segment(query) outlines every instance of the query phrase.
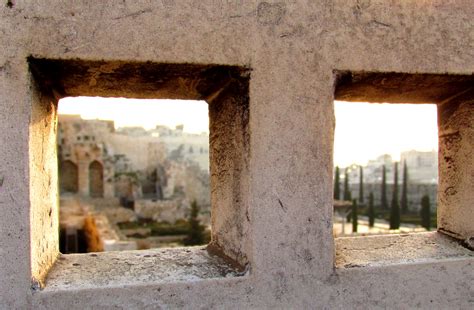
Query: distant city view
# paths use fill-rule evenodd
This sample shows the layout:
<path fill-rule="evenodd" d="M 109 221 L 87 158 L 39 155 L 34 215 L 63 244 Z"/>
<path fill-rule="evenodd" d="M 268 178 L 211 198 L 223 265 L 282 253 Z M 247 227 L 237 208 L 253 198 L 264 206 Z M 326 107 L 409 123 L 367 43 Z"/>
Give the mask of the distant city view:
<path fill-rule="evenodd" d="M 59 106 L 58 141 L 58 165 L 59 169 L 61 246 L 62 253 L 127 250 L 204 244 L 210 241 L 210 215 L 209 144 L 207 104 L 201 101 L 111 99 L 79 97 L 62 99 Z M 436 129 L 436 111 L 432 105 L 391 105 L 335 102 L 336 124 L 334 163 L 334 233 L 337 237 L 352 234 L 374 234 L 425 231 L 436 227 L 436 200 L 438 163 Z"/>
<path fill-rule="evenodd" d="M 58 126 L 58 160 L 60 187 L 60 244 L 62 253 L 128 250 L 204 244 L 210 240 L 209 137 L 207 130 L 196 133 L 186 132 L 186 127 L 182 123 L 172 127 L 164 125 L 156 125 L 151 128 L 136 126 L 117 127 L 114 120 L 104 119 L 84 119 L 81 115 L 69 114 L 61 114 L 61 102 Z M 208 122 L 207 118 L 201 118 L 201 122 Z M 87 115 L 87 108 L 82 111 Z M 194 102 L 198 105 L 203 102 Z"/>
<path fill-rule="evenodd" d="M 336 114 L 334 189 L 335 209 L 334 232 L 338 236 L 353 234 L 376 234 L 424 231 L 436 228 L 436 212 L 438 173 L 437 128 L 436 107 L 430 104 L 416 105 L 394 105 L 336 102 L 335 106 Z M 342 125 L 352 122 L 352 127 Z"/>

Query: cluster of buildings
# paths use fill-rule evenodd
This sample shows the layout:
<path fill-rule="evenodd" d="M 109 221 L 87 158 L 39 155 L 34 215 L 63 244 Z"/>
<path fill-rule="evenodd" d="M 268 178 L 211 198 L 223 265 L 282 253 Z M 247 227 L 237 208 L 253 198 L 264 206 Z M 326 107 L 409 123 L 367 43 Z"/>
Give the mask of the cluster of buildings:
<path fill-rule="evenodd" d="M 61 194 L 76 194 L 83 197 L 119 199 L 122 205 L 133 208 L 135 204 L 142 206 L 156 204 L 155 220 L 159 220 L 159 212 L 162 205 L 169 211 L 170 202 L 177 207 L 176 219 L 185 217 L 187 208 L 193 200 L 196 200 L 204 214 L 209 214 L 210 206 L 209 179 L 209 143 L 207 134 L 191 134 L 184 132 L 183 126 L 178 126 L 174 129 L 158 126 L 150 131 L 139 127 L 123 128 L 116 130 L 113 121 L 101 120 L 85 120 L 77 115 L 60 115 L 58 127 L 58 160 Z M 146 214 L 154 214 L 148 210 Z"/>

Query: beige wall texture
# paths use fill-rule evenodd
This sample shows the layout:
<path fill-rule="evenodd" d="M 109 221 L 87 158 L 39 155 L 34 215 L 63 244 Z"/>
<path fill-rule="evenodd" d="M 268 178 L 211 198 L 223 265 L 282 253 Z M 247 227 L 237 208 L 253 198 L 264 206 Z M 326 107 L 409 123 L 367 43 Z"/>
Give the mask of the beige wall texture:
<path fill-rule="evenodd" d="M 2 0 L 0 4 L 0 249 L 0 309 L 66 309 L 253 308 L 446 308 L 473 309 L 474 303 L 474 258 L 469 246 L 473 247 L 473 136 L 474 6 L 471 0 L 412 0 L 172 1 L 40 1 Z M 197 99 L 209 102 L 212 239 L 209 251 L 201 248 L 61 256 L 58 250 L 58 202 L 56 157 L 57 101 L 62 97 L 81 95 Z M 401 98 L 417 102 L 427 98 L 438 104 L 440 117 L 440 181 L 438 203 L 440 232 L 394 238 L 376 237 L 334 240 L 332 233 L 332 158 L 335 121 L 333 99 L 397 101 Z M 336 253 L 345 263 L 336 264 Z"/>

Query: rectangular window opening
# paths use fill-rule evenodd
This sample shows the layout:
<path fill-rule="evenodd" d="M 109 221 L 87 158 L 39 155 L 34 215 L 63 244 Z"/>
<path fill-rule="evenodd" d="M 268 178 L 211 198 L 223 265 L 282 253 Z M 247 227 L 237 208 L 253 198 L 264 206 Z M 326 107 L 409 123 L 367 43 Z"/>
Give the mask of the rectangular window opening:
<path fill-rule="evenodd" d="M 437 110 L 435 104 L 385 104 L 335 101 L 336 124 L 334 160 L 334 192 L 335 206 L 333 230 L 335 236 L 366 235 L 419 232 L 436 230 L 436 216 L 438 173 L 438 155 Z"/>
<path fill-rule="evenodd" d="M 32 116 L 30 130 L 30 179 L 32 250 L 33 284 L 53 289 L 64 289 L 81 285 L 119 285 L 124 282 L 138 284 L 183 281 L 244 275 L 251 251 L 251 245 L 247 217 L 249 196 L 249 93 L 250 69 L 232 65 L 174 64 L 145 62 L 44 59 L 30 57 L 28 61 L 32 77 Z M 160 111 L 139 112 L 138 108 L 146 100 L 153 100 L 152 108 L 158 106 L 157 100 L 167 100 L 175 111 L 173 115 Z M 135 107 L 122 111 L 121 105 L 132 100 Z M 120 124 L 134 118 L 144 122 L 137 125 Z M 99 109 L 102 116 L 88 114 L 89 108 Z M 73 110 L 83 104 L 90 106 L 82 112 Z M 183 248 L 183 242 L 204 245 Z M 89 276 L 107 274 L 107 279 L 97 279 Z M 87 254 L 63 254 L 57 259 L 60 250 L 64 253 L 87 252 Z M 124 274 L 124 268 L 130 270 L 130 264 L 137 267 Z M 176 115 L 184 117 L 171 124 Z M 112 106 L 99 101 L 115 101 Z M 72 110 L 64 112 L 70 104 Z M 204 123 L 196 124 L 201 117 Z M 101 274 L 98 269 L 108 271 Z"/>
<path fill-rule="evenodd" d="M 58 164 L 60 203 L 60 250 L 62 254 L 161 248 L 204 245 L 210 242 L 210 201 L 209 156 L 193 150 L 209 149 L 208 108 L 206 101 L 136 99 L 89 97 L 67 97 L 59 100 L 58 115 Z M 81 136 L 87 141 L 94 137 L 90 143 L 82 144 L 74 142 L 74 136 Z"/>
<path fill-rule="evenodd" d="M 336 246 L 336 267 L 346 268 L 432 261 L 453 257 L 461 258 L 474 256 L 469 249 L 474 247 L 474 214 L 470 205 L 470 180 L 468 171 L 472 172 L 472 123 L 474 119 L 473 105 L 474 101 L 473 76 L 426 74 L 345 72 L 337 71 L 336 75 L 335 108 L 336 119 L 334 165 L 334 207 L 333 228 Z"/>

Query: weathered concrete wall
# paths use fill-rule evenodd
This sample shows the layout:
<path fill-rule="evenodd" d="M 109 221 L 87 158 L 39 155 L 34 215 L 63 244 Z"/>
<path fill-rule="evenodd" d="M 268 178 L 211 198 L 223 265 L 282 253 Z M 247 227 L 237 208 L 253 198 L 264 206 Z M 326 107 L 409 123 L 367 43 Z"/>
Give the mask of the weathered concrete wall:
<path fill-rule="evenodd" d="M 249 201 L 249 158 L 250 152 L 248 80 L 248 75 L 240 81 L 232 81 L 219 93 L 213 98 L 209 100 L 210 132 L 209 142 L 210 146 L 210 172 L 211 194 L 211 219 L 212 233 L 211 246 L 219 248 L 226 255 L 230 256 L 242 265 L 248 264 L 251 250 L 250 237 L 250 218 L 248 206 Z"/>
<path fill-rule="evenodd" d="M 40 90 L 35 82 L 31 80 L 30 99 L 31 116 L 29 126 L 29 182 L 30 196 L 29 201 L 30 219 L 31 273 L 32 285 L 36 287 L 42 285 L 46 274 L 57 258 L 59 245 L 58 225 L 59 221 L 58 204 L 59 198 L 57 168 L 56 134 L 57 130 L 57 103 L 51 95 Z"/>
<path fill-rule="evenodd" d="M 474 84 L 470 91 L 453 98 L 440 105 L 438 110 L 439 120 L 439 138 L 440 142 L 439 165 L 440 171 L 445 171 L 440 176 L 440 181 L 438 193 L 439 208 L 438 227 L 444 232 L 466 242 L 474 250 L 474 209 L 473 205 L 474 199 L 474 174 L 473 170 L 474 164 Z"/>
<path fill-rule="evenodd" d="M 474 8 L 470 0 L 407 0 L 227 1 L 174 1 L 68 2 L 52 0 L 38 2 L 2 1 L 0 8 L 0 156 L 0 252 L 0 308 L 74 309 L 116 307 L 133 308 L 287 308 L 402 307 L 472 308 L 473 277 L 472 258 L 441 258 L 435 262 L 420 260 L 411 263 L 404 261 L 381 267 L 334 268 L 334 241 L 332 235 L 332 174 L 334 71 L 427 73 L 471 75 L 474 70 Z M 108 62 L 83 73 L 81 84 L 73 78 L 63 83 L 36 77 L 58 99 L 69 88 L 67 95 L 140 95 L 144 98 L 197 98 L 212 101 L 223 87 L 210 89 L 194 64 L 231 65 L 250 69 L 248 115 L 248 155 L 243 177 L 227 178 L 241 183 L 231 187 L 237 191 L 226 197 L 226 211 L 221 216 L 236 215 L 234 223 L 245 226 L 221 229 L 229 255 L 236 257 L 234 251 L 239 244 L 251 268 L 246 276 L 225 278 L 214 272 L 211 277 L 160 277 L 161 264 L 140 279 L 133 270 L 141 268 L 139 259 L 150 259 L 129 254 L 125 263 L 117 265 L 117 271 L 128 278 L 109 284 L 110 273 L 94 263 L 90 274 L 97 278 L 92 286 L 79 281 L 70 286 L 54 285 L 54 279 L 41 291 L 31 291 L 31 278 L 42 275 L 57 253 L 54 217 L 49 218 L 48 203 L 54 214 L 57 203 L 53 202 L 55 173 L 48 164 L 54 137 L 51 114 L 34 114 L 40 103 L 26 59 L 31 55 L 37 58 L 103 60 Z M 128 66 L 122 72 L 116 61 L 186 64 L 199 77 L 167 83 Z M 175 272 L 181 274 L 200 268 L 203 258 L 178 261 L 186 252 L 176 256 L 161 256 L 178 262 Z M 68 264 L 67 257 L 55 272 L 72 278 L 83 269 Z M 122 85 L 110 84 L 109 76 L 121 73 Z M 243 195 L 245 199 L 232 207 L 231 198 Z M 466 193 L 468 177 L 463 178 L 461 193 Z M 216 74 L 212 84 L 229 79 Z M 60 67 L 70 70 L 72 62 L 64 62 Z M 464 207 L 472 195 L 459 199 Z M 472 220 L 467 227 L 463 232 L 472 231 Z M 235 243 L 234 233 L 244 238 Z M 164 91 L 155 91 L 155 85 L 163 86 Z M 472 167 L 459 167 L 472 173 Z"/>

